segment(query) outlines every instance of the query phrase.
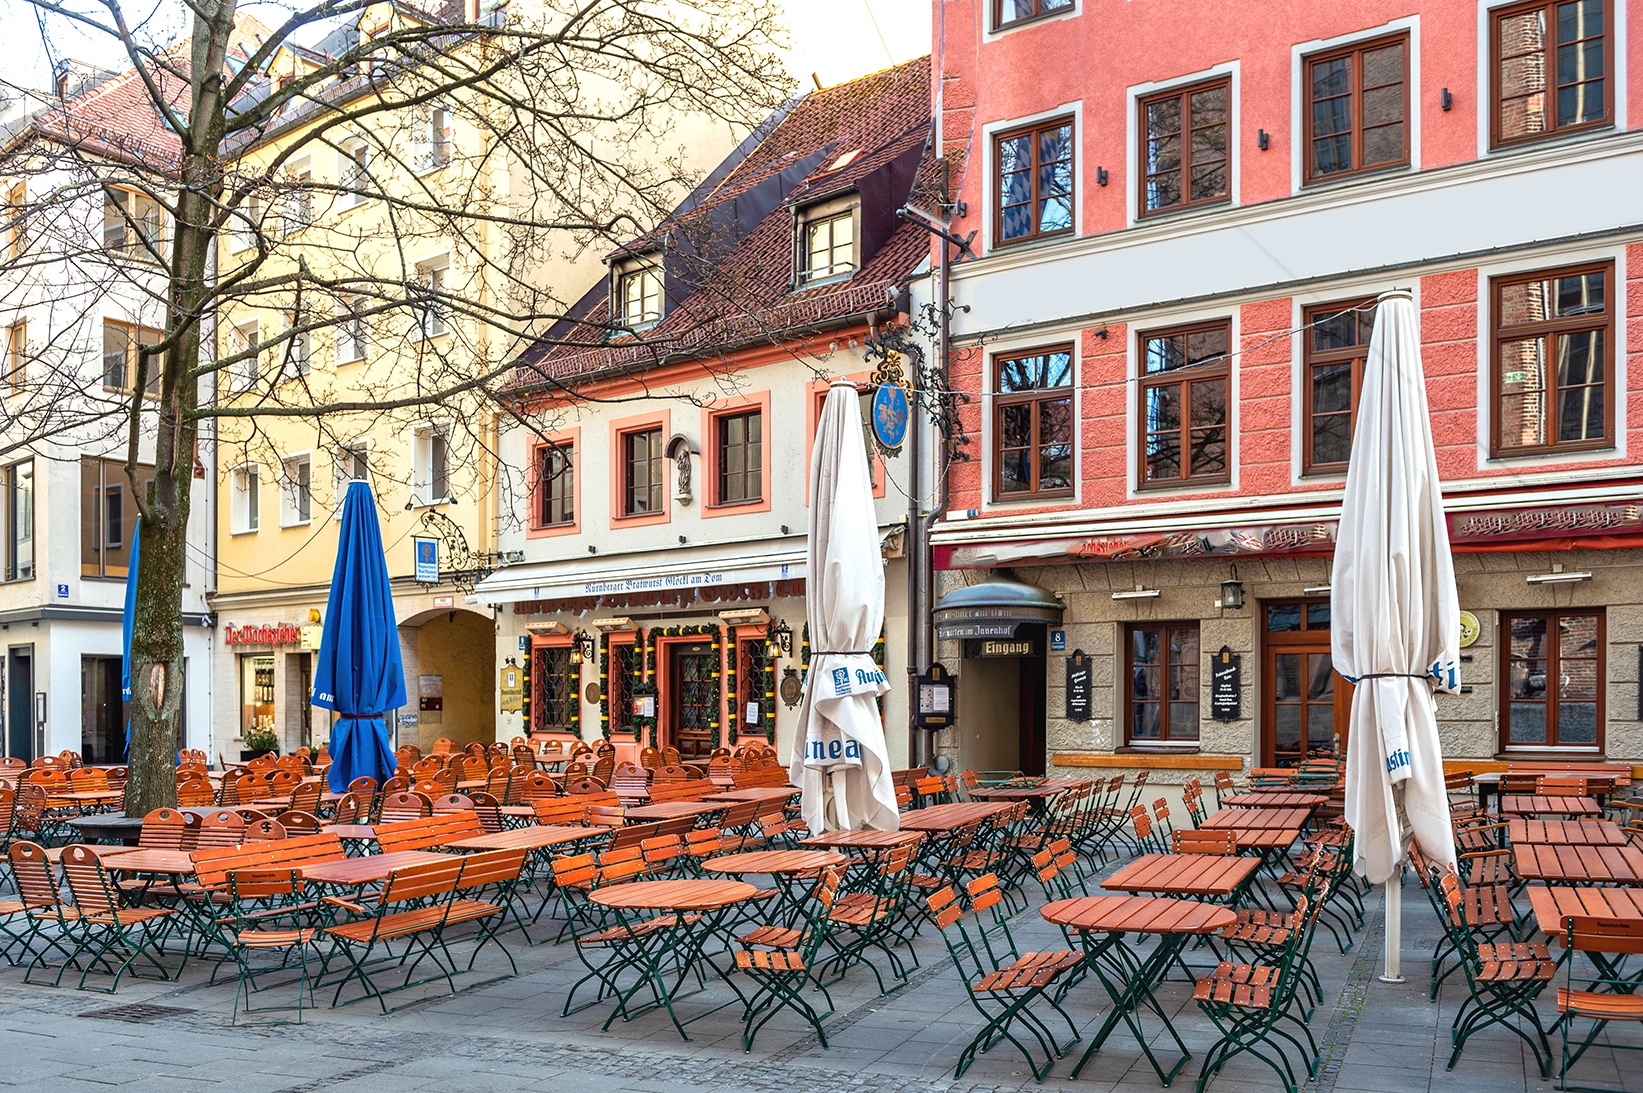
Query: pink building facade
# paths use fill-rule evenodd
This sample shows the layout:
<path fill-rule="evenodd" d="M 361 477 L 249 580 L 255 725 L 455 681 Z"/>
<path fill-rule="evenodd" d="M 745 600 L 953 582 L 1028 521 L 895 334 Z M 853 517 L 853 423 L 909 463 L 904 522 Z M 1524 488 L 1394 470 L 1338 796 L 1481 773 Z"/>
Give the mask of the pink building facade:
<path fill-rule="evenodd" d="M 1171 0 L 937 0 L 934 49 L 940 153 L 950 164 L 953 227 L 975 256 L 953 256 L 950 385 L 969 396 L 959 415 L 967 441 L 943 467 L 947 509 L 932 531 L 939 596 L 986 581 L 1024 583 L 1060 599 L 1060 618 L 1011 611 L 1023 590 L 969 591 L 937 613 L 940 658 L 960 675 L 958 728 L 938 743 L 961 766 L 1101 774 L 1145 767 L 1166 784 L 1216 769 L 1282 764 L 1347 734 L 1348 687 L 1329 666 L 1328 584 L 1356 394 L 1379 292 L 1411 289 L 1418 310 L 1429 401 L 1468 628 L 1462 694 L 1439 699 L 1445 754 L 1481 772 L 1516 758 L 1643 761 L 1638 685 L 1643 645 L 1643 212 L 1643 34 L 1624 0 L 1243 5 Z"/>

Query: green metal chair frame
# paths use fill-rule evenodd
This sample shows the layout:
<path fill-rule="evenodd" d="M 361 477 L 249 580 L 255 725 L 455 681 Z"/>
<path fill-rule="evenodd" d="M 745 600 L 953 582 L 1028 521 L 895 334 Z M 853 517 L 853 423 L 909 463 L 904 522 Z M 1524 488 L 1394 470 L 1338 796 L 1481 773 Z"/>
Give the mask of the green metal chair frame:
<path fill-rule="evenodd" d="M 296 1023 L 302 1023 L 304 990 L 309 994 L 310 1008 L 314 1005 L 313 982 L 309 972 L 309 949 L 315 946 L 321 930 L 317 926 L 300 924 L 313 921 L 316 904 L 302 902 L 303 882 L 298 869 L 255 869 L 234 871 L 228 875 L 227 914 L 217 918 L 214 924 L 227 953 L 217 966 L 229 959 L 236 961 L 239 973 L 230 1025 L 237 1024 L 242 993 L 245 999 L 245 1013 L 296 1012 Z M 251 1006 L 252 994 L 271 988 L 256 986 L 255 976 L 273 970 L 284 970 L 293 951 L 300 959 L 296 1006 Z M 271 951 L 284 953 L 277 969 L 254 968 L 251 955 Z M 300 922 L 294 929 L 274 930 L 266 928 L 269 923 L 291 918 Z"/>
<path fill-rule="evenodd" d="M 757 1032 L 782 1009 L 793 1009 L 811 1025 L 824 1049 L 829 1047 L 822 1023 L 835 1008 L 827 987 L 811 978 L 821 946 L 830 942 L 829 918 L 846 868 L 838 865 L 822 870 L 817 879 L 812 898 L 807 904 L 804 924 L 799 927 L 762 926 L 738 939 L 741 949 L 735 953 L 735 967 L 754 981 L 755 989 L 747 995 L 744 1013 L 744 1051 L 750 1052 Z M 813 984 L 826 1000 L 826 1012 L 818 1012 L 802 994 L 808 982 Z"/>
<path fill-rule="evenodd" d="M 1304 1017 L 1295 1012 L 1297 989 L 1303 977 L 1302 964 L 1315 929 L 1319 904 L 1309 902 L 1304 893 L 1296 902 L 1296 927 L 1289 931 L 1279 963 L 1271 965 L 1222 962 L 1211 975 L 1195 983 L 1194 998 L 1222 1035 L 1206 1055 L 1196 1088 L 1201 1093 L 1229 1060 L 1246 1053 L 1267 1064 L 1280 1078 L 1287 1093 L 1297 1093 L 1300 1078 L 1281 1041 L 1286 1041 L 1302 1053 L 1301 1063 L 1307 1079 L 1317 1077 L 1319 1051 Z M 1306 1043 L 1279 1025 L 1284 1020 L 1298 1027 Z M 1264 1044 L 1272 1054 L 1259 1049 Z"/>
<path fill-rule="evenodd" d="M 1605 1093 L 1619 1088 L 1569 1084 L 1569 1071 L 1612 1021 L 1625 1021 L 1643 1024 L 1643 996 L 1636 993 L 1643 984 L 1637 974 L 1623 975 L 1621 967 L 1625 957 L 1643 953 L 1643 923 L 1570 915 L 1565 921 L 1565 944 L 1568 954 L 1565 986 L 1558 991 L 1559 1024 L 1562 1030 L 1560 1089 Z M 1571 1031 L 1577 1018 L 1591 1019 L 1592 1027 L 1571 1053 Z M 1590 974 L 1575 975 L 1576 954 L 1585 954 L 1595 970 Z M 1611 1039 L 1606 1046 L 1617 1051 L 1643 1050 L 1643 1044 L 1617 1044 Z"/>
<path fill-rule="evenodd" d="M 1458 1008 L 1451 1030 L 1453 1050 L 1446 1069 L 1453 1070 L 1470 1035 L 1497 1024 L 1515 1033 L 1534 1052 L 1542 1077 L 1548 1077 L 1552 1058 L 1547 1031 L 1542 1025 L 1534 1001 L 1556 974 L 1556 966 L 1543 943 L 1480 943 L 1466 922 L 1458 888 L 1445 893 L 1446 911 L 1444 924 L 1453 941 L 1458 962 L 1465 975 L 1470 997 Z M 1521 1022 L 1526 1020 L 1535 1033 L 1532 1038 Z"/>
<path fill-rule="evenodd" d="M 454 960 L 442 940 L 442 929 L 455 897 L 466 859 L 453 856 L 449 862 L 433 862 L 406 867 L 389 874 L 373 907 L 332 896 L 322 897 L 325 903 L 356 916 L 355 920 L 326 928 L 324 936 L 333 942 L 324 959 L 326 969 L 338 955 L 347 960 L 348 972 L 337 982 L 331 1005 L 349 1004 L 367 997 L 375 998 L 384 1013 L 392 1012 L 385 995 L 444 978 L 455 994 Z M 387 965 L 405 969 L 405 979 L 394 987 L 380 988 L 373 977 L 373 970 Z M 358 981 L 365 993 L 344 1003 L 340 999 L 349 982 Z M 437 973 L 418 979 L 412 979 L 424 959 L 433 961 Z M 394 942 L 404 942 L 404 952 L 394 953 Z"/>
<path fill-rule="evenodd" d="M 174 908 L 129 909 L 121 906 L 118 888 L 94 853 L 82 846 L 68 846 L 59 861 L 75 902 L 72 909 L 60 903 L 54 909 L 59 927 L 74 947 L 51 985 L 58 986 L 66 970 L 83 956 L 87 957 L 78 987 L 86 990 L 88 977 L 99 966 L 111 969 L 113 979 L 107 988 L 91 988 L 114 994 L 122 977 L 129 971 L 135 977 L 142 977 L 135 967 L 140 960 L 151 966 L 164 981 L 176 980 L 187 963 L 187 944 L 173 973 L 155 957 L 181 918 Z M 121 957 L 118 967 L 111 962 Z"/>
<path fill-rule="evenodd" d="M 1053 1063 L 1082 1038 L 1071 1018 L 1048 991 L 1068 973 L 1083 966 L 1084 953 L 1068 949 L 1018 955 L 1004 912 L 1008 908 L 995 876 L 988 875 L 973 882 L 967 895 L 974 915 L 973 930 L 963 922 L 963 907 L 956 891 L 948 886 L 929 898 L 928 906 L 966 986 L 970 1002 L 983 1019 L 983 1027 L 960 1053 L 953 1078 L 960 1078 L 979 1054 L 1006 1039 L 1020 1051 L 1037 1081 L 1042 1083 Z M 1041 997 L 1069 1026 L 1070 1038 L 1063 1046 L 1048 1024 L 1028 1007 Z M 1042 1066 L 1016 1032 L 1024 1027 L 1045 1055 Z M 991 941 L 996 933 L 1009 944 L 1003 953 L 1015 958 L 1006 963 Z M 995 919 L 995 930 L 982 926 L 986 915 Z"/>

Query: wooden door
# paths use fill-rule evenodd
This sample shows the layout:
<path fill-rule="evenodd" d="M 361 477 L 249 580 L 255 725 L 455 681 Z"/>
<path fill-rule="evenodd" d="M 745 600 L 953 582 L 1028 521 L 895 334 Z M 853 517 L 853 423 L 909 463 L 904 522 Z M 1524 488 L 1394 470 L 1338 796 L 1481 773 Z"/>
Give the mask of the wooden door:
<path fill-rule="evenodd" d="M 719 691 L 717 675 L 716 646 L 711 643 L 681 643 L 670 646 L 669 701 L 669 743 L 678 749 L 681 759 L 708 758 L 715 745 L 715 733 L 719 710 Z"/>
<path fill-rule="evenodd" d="M 1262 766 L 1296 766 L 1309 750 L 1332 747 L 1338 739 L 1343 754 L 1348 738 L 1352 686 L 1333 670 L 1330 642 L 1330 608 L 1327 600 L 1263 602 L 1262 607 L 1262 665 L 1261 740 Z"/>

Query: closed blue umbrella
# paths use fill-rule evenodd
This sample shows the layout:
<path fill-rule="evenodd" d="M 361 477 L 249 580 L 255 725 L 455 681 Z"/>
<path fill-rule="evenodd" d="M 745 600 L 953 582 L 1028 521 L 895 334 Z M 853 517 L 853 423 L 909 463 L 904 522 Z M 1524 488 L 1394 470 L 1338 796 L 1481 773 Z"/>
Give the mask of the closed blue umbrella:
<path fill-rule="evenodd" d="M 340 712 L 331 732 L 329 781 L 332 791 L 340 793 L 356 778 L 369 775 L 380 784 L 393 775 L 395 761 L 382 715 L 405 704 L 407 692 L 387 569 L 372 492 L 364 481 L 350 483 L 344 504 L 336 559 L 313 686 L 313 705 Z"/>
<path fill-rule="evenodd" d="M 131 649 L 134 624 L 140 552 L 140 541 L 141 517 L 135 522 L 128 565 L 122 620 L 122 700 L 128 704 L 132 697 Z M 126 745 L 125 754 L 129 759 L 131 739 L 131 728 L 129 716 L 126 720 Z"/>

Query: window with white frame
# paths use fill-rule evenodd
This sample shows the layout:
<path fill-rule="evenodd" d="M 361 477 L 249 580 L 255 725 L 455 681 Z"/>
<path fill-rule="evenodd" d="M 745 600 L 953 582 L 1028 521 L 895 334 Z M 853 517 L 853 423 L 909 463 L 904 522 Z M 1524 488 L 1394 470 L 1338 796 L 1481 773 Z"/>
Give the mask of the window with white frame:
<path fill-rule="evenodd" d="M 615 315 L 615 321 L 619 326 L 638 329 L 653 325 L 663 318 L 663 279 L 661 270 L 653 266 L 632 265 L 618 270 Z"/>
<path fill-rule="evenodd" d="M 367 480 L 369 471 L 369 444 L 365 440 L 339 446 L 334 456 L 334 516 L 340 519 L 345 495 L 350 482 L 354 480 Z"/>
<path fill-rule="evenodd" d="M 362 137 L 343 140 L 340 146 L 338 180 L 343 191 L 342 204 L 346 209 L 366 203 L 371 198 L 370 171 L 370 145 Z"/>
<path fill-rule="evenodd" d="M 231 493 L 231 532 L 235 534 L 256 532 L 259 527 L 260 497 L 260 473 L 257 465 L 245 465 L 232 470 Z"/>
<path fill-rule="evenodd" d="M 438 426 L 427 426 L 417 430 L 414 444 L 415 476 L 413 487 L 414 501 L 421 504 L 439 504 L 450 499 L 450 439 L 448 430 Z"/>
<path fill-rule="evenodd" d="M 281 525 L 287 527 L 309 523 L 311 516 L 311 457 L 305 454 L 288 458 L 282 462 L 281 503 Z"/>
<path fill-rule="evenodd" d="M 288 333 L 282 368 L 282 378 L 308 375 L 311 367 L 312 332 L 308 328 L 311 324 L 312 315 L 306 306 L 299 306 L 285 313 L 286 329 Z"/>
<path fill-rule="evenodd" d="M 364 360 L 367 354 L 368 327 L 365 312 L 367 305 L 365 298 L 355 295 L 343 295 L 338 302 L 338 311 L 335 329 L 336 358 L 339 364 Z"/>
<path fill-rule="evenodd" d="M 801 286 L 850 277 L 859 265 L 857 257 L 856 200 L 852 197 L 814 207 L 801 213 L 797 283 Z"/>
<path fill-rule="evenodd" d="M 450 159 L 452 135 L 452 115 L 449 107 L 444 104 L 431 104 L 419 108 L 413 122 L 412 141 L 412 168 L 419 174 L 434 170 L 445 165 Z"/>
<path fill-rule="evenodd" d="M 262 203 L 259 195 L 253 194 L 247 197 L 234 215 L 234 230 L 232 236 L 232 248 L 235 253 L 256 247 L 258 235 L 262 229 Z"/>
<path fill-rule="evenodd" d="M 313 223 L 313 174 L 311 160 L 305 158 L 294 163 L 289 170 L 289 191 L 284 202 L 285 210 L 283 229 L 286 234 L 291 234 L 306 228 Z"/>
<path fill-rule="evenodd" d="M 449 266 L 447 257 L 442 256 L 417 264 L 418 279 L 423 291 L 423 300 L 418 304 L 417 315 L 418 329 L 422 338 L 429 339 L 448 333 L 448 314 L 444 295 L 447 290 Z"/>
<path fill-rule="evenodd" d="M 242 391 L 254 387 L 260 378 L 260 354 L 255 351 L 260 339 L 260 326 L 258 320 L 252 319 L 235 325 L 231 328 L 229 349 L 231 357 L 238 358 L 229 368 L 229 386 L 231 391 Z"/>

